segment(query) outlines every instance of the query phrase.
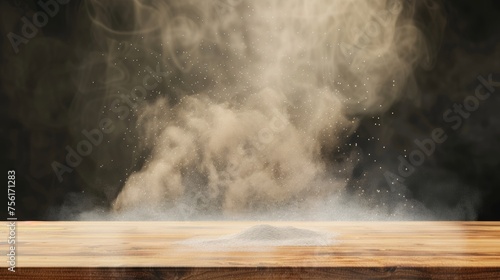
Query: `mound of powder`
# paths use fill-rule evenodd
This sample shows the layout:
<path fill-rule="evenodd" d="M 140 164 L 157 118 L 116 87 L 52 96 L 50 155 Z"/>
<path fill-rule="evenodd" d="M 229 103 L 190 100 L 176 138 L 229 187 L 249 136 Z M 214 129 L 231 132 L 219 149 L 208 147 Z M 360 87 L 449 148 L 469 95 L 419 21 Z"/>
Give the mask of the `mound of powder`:
<path fill-rule="evenodd" d="M 213 239 L 189 239 L 178 243 L 181 244 L 195 246 L 198 248 L 202 248 L 214 250 L 217 249 L 231 249 L 237 248 L 246 250 L 254 248 L 255 249 L 264 247 L 283 246 L 327 246 L 334 243 L 333 234 L 297 228 L 289 226 L 285 227 L 278 227 L 267 225 L 257 225 L 236 234 L 228 235 Z"/>

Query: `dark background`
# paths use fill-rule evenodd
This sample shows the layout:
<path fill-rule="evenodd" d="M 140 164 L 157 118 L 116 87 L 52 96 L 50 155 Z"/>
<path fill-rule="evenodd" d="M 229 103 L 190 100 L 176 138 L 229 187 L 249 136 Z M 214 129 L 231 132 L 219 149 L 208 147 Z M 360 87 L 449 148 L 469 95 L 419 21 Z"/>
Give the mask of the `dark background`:
<path fill-rule="evenodd" d="M 83 55 L 97 46 L 88 28 L 88 19 L 81 14 L 82 1 L 72 1 L 66 5 L 61 5 L 61 10 L 27 45 L 21 44 L 19 54 L 14 54 L 6 36 L 10 32 L 20 33 L 22 15 L 29 17 L 39 9 L 35 1 L 10 1 L 0 0 L 1 36 L 0 66 L 1 70 L 0 101 L 2 118 L 0 144 L 4 158 L 0 164 L 7 182 L 7 170 L 16 170 L 16 216 L 21 220 L 44 220 L 70 216 L 61 216 L 57 209 L 65 203 L 76 200 L 83 201 L 81 209 L 90 209 L 97 206 L 107 208 L 124 183 L 118 181 L 139 168 L 141 163 L 136 158 L 129 163 L 116 163 L 113 169 L 105 171 L 115 174 L 113 178 L 107 177 L 108 182 L 99 182 L 101 169 L 90 161 L 78 167 L 80 171 L 66 174 L 64 182 L 59 182 L 51 167 L 53 160 L 64 162 L 66 145 L 72 145 L 79 140 L 72 137 L 70 115 L 77 89 L 72 74 L 82 61 Z M 365 156 L 362 162 L 354 169 L 353 178 L 371 177 L 371 182 L 364 187 L 367 193 L 389 188 L 381 170 L 375 170 L 373 159 L 383 162 L 387 171 L 396 172 L 398 163 L 397 156 L 415 148 L 412 140 L 429 137 L 435 127 L 450 127 L 443 120 L 443 112 L 473 93 L 479 74 L 486 78 L 491 72 L 494 81 L 500 81 L 500 2 L 493 0 L 474 1 L 451 0 L 447 1 L 425 1 L 429 5 L 435 5 L 443 11 L 446 21 L 434 65 L 430 70 L 420 69 L 415 70 L 415 80 L 419 90 L 407 94 L 383 115 L 366 116 L 349 142 L 359 144 Z M 466 215 L 462 219 L 500 220 L 500 109 L 499 89 L 455 131 L 447 130 L 448 138 L 404 184 L 409 188 L 408 196 L 421 202 L 432 211 L 439 212 L 443 205 L 455 208 L 474 209 L 477 215 Z M 418 19 L 431 38 L 438 28 L 423 12 Z M 126 143 L 103 145 L 102 149 L 118 148 Z M 106 188 L 94 187 L 105 184 Z"/>

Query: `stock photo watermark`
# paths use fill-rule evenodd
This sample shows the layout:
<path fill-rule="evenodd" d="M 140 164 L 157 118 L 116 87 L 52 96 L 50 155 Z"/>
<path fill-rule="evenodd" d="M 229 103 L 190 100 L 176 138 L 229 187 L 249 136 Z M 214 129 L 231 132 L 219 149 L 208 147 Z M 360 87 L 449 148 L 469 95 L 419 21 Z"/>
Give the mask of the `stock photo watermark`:
<path fill-rule="evenodd" d="M 83 157 L 89 156 L 93 151 L 93 149 L 102 143 L 105 135 L 113 132 L 115 128 L 113 119 L 109 118 L 101 118 L 98 123 L 98 127 L 91 130 L 82 129 L 81 133 L 84 138 L 78 142 L 75 147 L 65 146 L 66 153 L 65 162 L 61 163 L 57 161 L 53 161 L 51 165 L 59 181 L 62 182 L 64 173 L 71 173 L 73 169 L 79 166 L 83 160 Z M 132 109 L 137 108 L 141 103 L 145 102 L 149 91 L 156 89 L 164 78 L 168 77 L 168 72 L 163 72 L 158 63 L 154 71 L 149 65 L 144 69 L 149 73 L 143 79 L 142 84 L 133 88 L 128 95 L 122 96 L 113 100 L 111 104 L 111 111 L 116 114 L 117 119 L 123 120 L 129 116 Z"/>
<path fill-rule="evenodd" d="M 15 272 L 16 264 L 16 234 L 17 236 L 16 227 L 16 222 L 17 220 L 15 203 L 16 205 L 16 194 L 15 190 L 16 182 L 16 172 L 13 170 L 8 170 L 7 173 L 8 187 L 7 192 L 8 197 L 7 207 L 8 219 L 7 217 L 8 237 L 7 241 L 8 251 L 7 256 L 8 270 L 11 272 Z"/>
<path fill-rule="evenodd" d="M 398 167 L 398 175 L 386 170 L 384 174 L 385 179 L 393 192 L 399 189 L 407 189 L 403 182 L 416 171 L 416 169 L 424 163 L 426 159 L 434 154 L 438 145 L 444 143 L 448 138 L 446 131 L 441 127 L 434 128 L 429 137 L 424 139 L 415 139 L 414 142 L 416 148 L 409 152 L 408 157 L 400 155 L 398 157 L 399 164 Z M 454 103 L 451 108 L 445 111 L 442 116 L 445 123 L 449 124 L 452 130 L 455 131 L 462 127 L 464 120 L 466 120 L 479 108 L 480 104 L 488 99 L 495 91 L 495 87 L 500 87 L 500 82 L 493 81 L 492 74 L 489 74 L 487 79 L 480 75 L 476 78 L 479 82 L 475 89 L 474 93 L 465 97 L 461 103 Z"/>
<path fill-rule="evenodd" d="M 398 2 L 394 2 L 385 10 L 377 14 L 369 21 L 363 27 L 357 34 L 360 34 L 354 41 L 350 43 L 342 42 L 339 45 L 341 51 L 345 58 L 351 63 L 356 55 L 356 53 L 366 48 L 375 38 L 379 37 L 382 33 L 384 28 L 400 14 L 402 9 L 402 5 Z"/>
<path fill-rule="evenodd" d="M 248 151 L 254 154 L 259 155 L 266 151 L 276 139 L 279 134 L 285 130 L 289 123 L 283 116 L 279 111 L 273 111 L 273 116 L 268 125 L 260 129 L 257 133 L 247 145 L 241 144 L 238 147 L 238 151 L 240 155 L 245 156 Z M 241 162 L 234 163 L 234 162 L 230 164 L 226 174 L 233 174 L 236 172 L 240 172 Z M 250 165 L 253 167 L 258 166 L 257 157 L 250 157 L 251 160 Z"/>
<path fill-rule="evenodd" d="M 244 0 L 222 0 L 216 2 L 214 7 L 217 14 L 217 15 L 221 17 L 226 15 L 234 11 L 243 1 Z"/>
<path fill-rule="evenodd" d="M 22 44 L 27 44 L 29 40 L 33 38 L 38 34 L 39 30 L 48 24 L 50 18 L 52 18 L 58 14 L 61 8 L 60 5 L 68 4 L 70 0 L 40 0 L 36 3 L 41 9 L 41 11 L 36 12 L 31 19 L 30 19 L 25 16 L 21 17 L 22 26 L 20 30 L 20 35 L 13 32 L 8 33 L 7 36 L 15 53 L 19 53 L 19 46 Z"/>
<path fill-rule="evenodd" d="M 7 261 L 8 265 L 8 270 L 11 272 L 15 272 L 16 266 L 16 223 L 15 221 L 11 221 L 7 223 L 7 227 L 9 228 L 9 234 L 7 244 L 8 242 L 8 251 L 7 255 L 8 259 Z"/>
<path fill-rule="evenodd" d="M 262 157 L 264 152 L 271 147 L 271 144 L 275 142 L 280 134 L 286 129 L 289 124 L 288 120 L 277 110 L 273 110 L 270 121 L 260 129 L 244 143 L 240 143 L 237 147 L 237 153 L 242 156 L 246 157 L 247 161 L 244 163 L 240 161 L 230 161 L 227 168 L 221 172 L 221 177 L 230 178 L 234 176 L 241 176 L 244 168 L 248 168 L 253 169 L 258 167 L 259 163 L 259 158 Z M 212 201 L 210 197 L 202 192 L 196 192 L 193 198 L 186 201 L 180 201 L 178 205 L 178 209 L 184 217 L 188 217 L 196 213 L 196 209 L 192 207 L 193 204 L 198 205 L 205 205 Z M 247 156 L 250 154 L 254 156 Z"/>

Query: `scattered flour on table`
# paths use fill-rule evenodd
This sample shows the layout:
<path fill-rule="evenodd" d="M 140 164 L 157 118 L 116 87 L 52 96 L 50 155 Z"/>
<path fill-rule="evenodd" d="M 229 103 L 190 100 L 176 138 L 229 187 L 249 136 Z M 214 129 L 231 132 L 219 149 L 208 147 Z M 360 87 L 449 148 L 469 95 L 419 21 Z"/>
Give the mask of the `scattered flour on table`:
<path fill-rule="evenodd" d="M 217 250 L 232 249 L 236 248 L 246 250 L 256 249 L 264 247 L 283 246 L 327 246 L 334 243 L 334 234 L 297 228 L 289 226 L 285 227 L 278 227 L 267 225 L 257 225 L 236 234 L 228 235 L 217 238 L 209 239 L 204 239 L 194 238 L 179 242 L 177 244 L 196 246 L 198 249 L 203 248 L 213 250 Z"/>

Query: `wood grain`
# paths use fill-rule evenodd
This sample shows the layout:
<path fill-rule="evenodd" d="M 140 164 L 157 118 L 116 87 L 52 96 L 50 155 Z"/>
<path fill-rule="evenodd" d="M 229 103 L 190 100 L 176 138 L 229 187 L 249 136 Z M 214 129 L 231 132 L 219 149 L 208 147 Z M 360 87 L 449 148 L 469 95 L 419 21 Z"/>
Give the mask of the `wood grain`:
<path fill-rule="evenodd" d="M 22 276 L 26 279 L 61 277 L 67 279 L 87 279 L 102 276 L 108 279 L 133 279 L 128 277 L 147 279 L 260 279 L 266 278 L 285 279 L 299 279 L 306 276 L 310 279 L 348 279 L 369 277 L 375 279 L 391 277 L 398 279 L 417 279 L 430 277 L 434 279 L 500 279 L 500 222 L 17 222 L 17 276 Z M 292 226 L 305 229 L 335 233 L 335 243 L 329 246 L 311 247 L 300 246 L 253 248 L 249 250 L 236 247 L 229 250 L 218 250 L 178 244 L 177 242 L 191 238 L 214 238 L 239 232 L 258 224 L 269 224 L 275 226 Z M 7 262 L 0 262 L 4 268 L 0 274 L 4 280 L 14 275 L 6 270 Z M 0 235 L 7 237 L 7 226 L 0 228 Z M 2 241 L 2 255 L 6 255 L 7 243 Z"/>

